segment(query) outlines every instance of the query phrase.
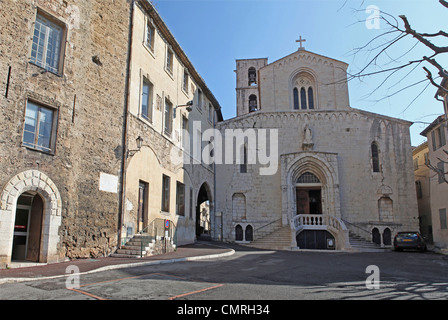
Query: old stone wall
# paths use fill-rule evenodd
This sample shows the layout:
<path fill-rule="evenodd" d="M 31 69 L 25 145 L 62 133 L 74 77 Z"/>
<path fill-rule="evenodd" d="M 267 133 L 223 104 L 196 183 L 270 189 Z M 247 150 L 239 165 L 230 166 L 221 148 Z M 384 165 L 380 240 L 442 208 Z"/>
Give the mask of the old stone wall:
<path fill-rule="evenodd" d="M 58 256 L 50 259 L 74 258 L 107 255 L 117 245 L 117 229 L 119 198 L 118 185 L 107 192 L 100 190 L 100 172 L 119 178 L 121 167 L 123 114 L 125 94 L 127 47 L 129 20 L 129 4 L 124 0 L 119 1 L 21 0 L 3 2 L 0 17 L 0 118 L 0 190 L 4 188 L 7 181 L 21 172 L 31 169 L 44 173 L 52 180 L 59 190 L 62 201 L 62 222 L 58 232 Z M 59 74 L 52 73 L 30 62 L 32 43 L 37 12 L 44 14 L 63 26 L 63 58 Z M 26 106 L 28 99 L 57 111 L 57 128 L 55 147 L 51 154 L 23 146 L 22 141 Z"/>

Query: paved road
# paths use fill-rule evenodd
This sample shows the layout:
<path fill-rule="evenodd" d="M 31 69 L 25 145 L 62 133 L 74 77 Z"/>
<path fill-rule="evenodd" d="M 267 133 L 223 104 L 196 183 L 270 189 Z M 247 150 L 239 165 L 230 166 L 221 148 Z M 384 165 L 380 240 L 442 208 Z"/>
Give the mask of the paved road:
<path fill-rule="evenodd" d="M 77 281 L 68 283 L 76 288 L 68 290 L 66 278 L 41 280 L 19 283 L 11 283 L 0 285 L 0 299 L 12 300 L 37 299 L 77 299 L 81 300 L 104 299 L 119 299 L 134 300 L 138 299 L 213 300 L 217 299 L 235 301 L 248 300 L 370 299 L 448 299 L 448 256 L 430 253 L 406 252 L 362 253 L 328 252 L 304 252 L 268 251 L 232 246 L 237 251 L 232 256 L 216 259 L 122 269 L 83 275 L 79 276 L 79 287 Z M 372 275 L 379 278 L 379 289 L 367 289 L 365 280 Z M 366 268 L 371 265 L 377 266 L 376 273 L 366 273 Z"/>

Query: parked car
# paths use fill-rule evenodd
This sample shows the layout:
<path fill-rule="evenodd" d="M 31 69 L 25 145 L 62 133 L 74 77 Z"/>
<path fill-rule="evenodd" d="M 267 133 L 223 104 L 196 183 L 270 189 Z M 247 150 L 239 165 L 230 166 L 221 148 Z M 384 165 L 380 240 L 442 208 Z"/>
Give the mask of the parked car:
<path fill-rule="evenodd" d="M 399 232 L 394 238 L 394 250 L 397 251 L 401 251 L 404 249 L 415 249 L 424 252 L 427 250 L 426 242 L 419 232 Z"/>

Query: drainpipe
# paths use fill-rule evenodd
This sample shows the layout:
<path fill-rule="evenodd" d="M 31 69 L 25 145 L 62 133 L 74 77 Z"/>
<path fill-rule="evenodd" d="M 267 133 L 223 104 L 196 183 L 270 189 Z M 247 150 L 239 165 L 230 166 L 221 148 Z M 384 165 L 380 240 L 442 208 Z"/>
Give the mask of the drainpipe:
<path fill-rule="evenodd" d="M 135 0 L 130 1 L 130 14 L 128 36 L 128 50 L 127 55 L 126 78 L 124 102 L 124 121 L 123 125 L 122 146 L 123 144 L 122 156 L 121 173 L 119 210 L 118 223 L 118 240 L 117 247 L 121 248 L 122 235 L 124 219 L 126 195 L 126 171 L 128 159 L 127 160 L 128 140 L 129 116 L 129 101 L 130 93 L 129 91 L 131 78 L 130 75 L 131 64 L 133 32 L 133 16 L 134 10 Z"/>

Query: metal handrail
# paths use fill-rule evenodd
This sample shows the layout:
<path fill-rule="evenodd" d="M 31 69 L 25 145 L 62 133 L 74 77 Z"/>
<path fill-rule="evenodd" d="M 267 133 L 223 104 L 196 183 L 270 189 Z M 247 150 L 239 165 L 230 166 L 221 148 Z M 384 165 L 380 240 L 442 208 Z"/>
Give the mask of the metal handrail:
<path fill-rule="evenodd" d="M 346 220 L 341 218 L 341 219 L 343 222 L 355 227 L 368 234 L 369 238 L 371 235 L 371 231 L 365 229 L 357 225 Z"/>
<path fill-rule="evenodd" d="M 165 228 L 165 221 L 168 219 L 156 218 L 150 222 L 147 227 L 140 231 L 139 231 L 141 243 L 140 248 L 140 256 L 143 257 L 143 250 L 149 243 L 154 242 L 161 241 L 165 241 L 164 245 L 165 245 L 164 251 L 166 252 L 166 242 L 167 240 L 165 230 L 169 231 L 167 236 L 170 242 L 171 241 L 173 245 L 177 246 L 177 229 L 175 224 L 170 219 L 169 228 Z"/>

